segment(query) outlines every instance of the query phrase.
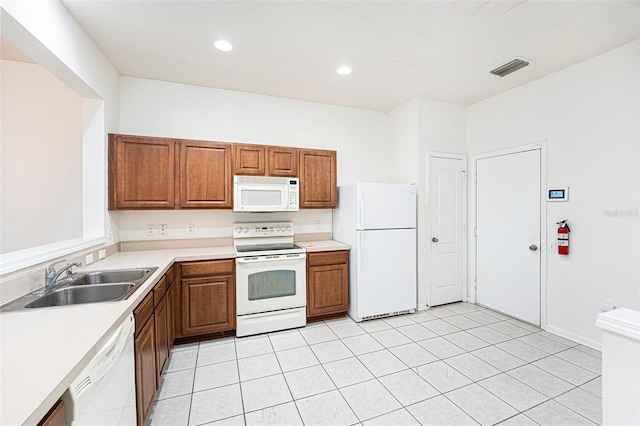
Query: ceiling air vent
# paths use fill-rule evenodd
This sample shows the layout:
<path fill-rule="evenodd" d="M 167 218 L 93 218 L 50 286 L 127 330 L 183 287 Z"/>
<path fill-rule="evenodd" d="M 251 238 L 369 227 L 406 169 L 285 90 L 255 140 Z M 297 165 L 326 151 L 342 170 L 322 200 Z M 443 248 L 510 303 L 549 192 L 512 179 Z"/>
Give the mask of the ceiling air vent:
<path fill-rule="evenodd" d="M 490 71 L 491 74 L 501 77 L 503 77 L 516 71 L 529 65 L 532 61 L 519 57 L 518 57 Z"/>

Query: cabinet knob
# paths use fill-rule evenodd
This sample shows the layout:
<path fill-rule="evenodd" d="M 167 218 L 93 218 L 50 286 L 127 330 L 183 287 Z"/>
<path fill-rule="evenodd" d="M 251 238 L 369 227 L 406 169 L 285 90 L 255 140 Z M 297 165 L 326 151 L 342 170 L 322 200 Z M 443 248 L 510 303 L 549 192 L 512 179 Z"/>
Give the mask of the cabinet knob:
<path fill-rule="evenodd" d="M 432 242 L 436 243 L 439 242 L 439 239 L 435 237 L 433 237 L 432 240 Z"/>

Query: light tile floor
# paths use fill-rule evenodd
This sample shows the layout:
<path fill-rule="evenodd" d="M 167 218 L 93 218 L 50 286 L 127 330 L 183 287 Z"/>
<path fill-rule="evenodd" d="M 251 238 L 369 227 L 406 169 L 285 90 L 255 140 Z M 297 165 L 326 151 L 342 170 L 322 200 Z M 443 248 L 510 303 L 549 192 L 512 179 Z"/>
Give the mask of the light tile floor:
<path fill-rule="evenodd" d="M 530 325 L 473 304 L 458 303 L 434 308 L 414 314 L 357 323 L 348 318 L 315 323 L 304 328 L 249 337 L 214 340 L 175 347 L 152 413 L 152 425 L 386 425 L 571 425 L 601 424 L 601 353 Z"/>

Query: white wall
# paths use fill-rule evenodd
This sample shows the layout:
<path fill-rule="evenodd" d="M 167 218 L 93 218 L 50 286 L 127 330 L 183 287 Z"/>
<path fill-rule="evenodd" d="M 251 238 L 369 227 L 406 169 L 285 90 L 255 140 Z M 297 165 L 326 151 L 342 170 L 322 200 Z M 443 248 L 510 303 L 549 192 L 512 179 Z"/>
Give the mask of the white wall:
<path fill-rule="evenodd" d="M 418 308 L 423 309 L 429 304 L 429 289 L 430 221 L 427 205 L 428 190 L 427 173 L 427 156 L 430 151 L 462 154 L 466 154 L 466 107 L 422 98 L 416 98 L 389 112 L 391 133 L 389 148 L 388 162 L 390 182 L 412 182 L 418 185 L 417 207 Z"/>
<path fill-rule="evenodd" d="M 65 240 L 82 237 L 83 228 L 82 193 L 82 99 L 74 92 L 38 64 L 8 61 L 3 60 L 1 78 L 2 129 L 0 151 L 0 220 L 1 228 L 0 253 L 6 253 Z"/>
<path fill-rule="evenodd" d="M 106 212 L 106 145 L 108 131 L 118 131 L 118 118 L 119 74 L 66 9 L 58 0 L 3 0 L 0 5 L 1 31 L 4 37 L 63 83 L 81 98 L 82 151 L 69 156 L 66 161 L 77 160 L 82 162 L 82 176 L 81 198 L 83 212 L 82 223 L 82 238 L 62 241 L 44 246 L 39 246 L 2 255 L 1 269 L 3 286 L 15 277 L 11 272 L 24 277 L 42 268 L 37 264 L 102 243 L 105 234 Z M 62 232 L 69 234 L 74 234 L 77 223 Z M 39 173 L 42 178 L 46 178 L 46 168 L 40 168 Z M 46 148 L 65 150 L 66 146 L 52 146 Z M 53 195 L 64 197 L 61 190 Z M 64 162 L 56 165 L 64 168 Z M 34 280 L 40 279 L 37 273 Z M 27 270 L 22 268 L 33 267 Z"/>
<path fill-rule="evenodd" d="M 389 113 L 390 123 L 390 140 L 388 144 L 388 155 L 387 166 L 389 170 L 390 183 L 417 183 L 419 174 L 419 165 L 418 156 L 420 141 L 420 116 L 419 112 L 420 98 L 415 98 L 394 109 Z"/>
<path fill-rule="evenodd" d="M 468 146 L 470 155 L 541 141 L 547 142 L 547 168 L 548 186 L 570 186 L 569 202 L 547 204 L 547 239 L 555 241 L 556 220 L 568 219 L 571 227 L 571 254 L 565 258 L 547 250 L 547 329 L 598 347 L 601 333 L 594 325 L 602 300 L 620 307 L 640 309 L 639 250 L 639 221 L 638 217 L 640 173 L 639 151 L 640 129 L 640 40 L 624 46 L 472 106 L 468 108 Z"/>
<path fill-rule="evenodd" d="M 388 115 L 383 113 L 239 92 L 127 77 L 122 77 L 121 82 L 120 133 L 129 134 L 291 146 L 337 150 L 338 185 L 359 181 L 387 181 L 387 142 L 389 138 Z M 222 211 L 208 211 L 214 222 L 207 221 L 200 212 L 186 210 L 175 212 L 155 212 L 153 220 L 180 223 L 194 223 L 197 229 L 213 229 L 218 217 L 237 217 Z M 145 228 L 144 217 L 126 212 L 111 215 L 115 225 L 121 228 L 123 238 L 132 238 L 136 235 L 143 235 L 139 231 Z M 301 232 L 316 232 L 315 220 L 321 220 L 321 232 L 331 232 L 330 211 L 318 211 L 318 213 L 296 214 L 295 219 Z M 182 235 L 180 230 L 174 235 Z"/>

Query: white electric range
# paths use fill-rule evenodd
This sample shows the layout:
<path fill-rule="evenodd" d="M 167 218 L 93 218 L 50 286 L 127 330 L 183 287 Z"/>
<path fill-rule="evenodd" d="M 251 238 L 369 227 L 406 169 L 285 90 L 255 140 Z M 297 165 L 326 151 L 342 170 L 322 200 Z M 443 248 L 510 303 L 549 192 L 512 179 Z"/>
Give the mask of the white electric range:
<path fill-rule="evenodd" d="M 236 252 L 236 335 L 239 337 L 305 326 L 306 322 L 306 250 L 294 242 L 294 228 L 292 222 L 251 222 L 251 223 L 233 223 L 234 245 Z"/>

